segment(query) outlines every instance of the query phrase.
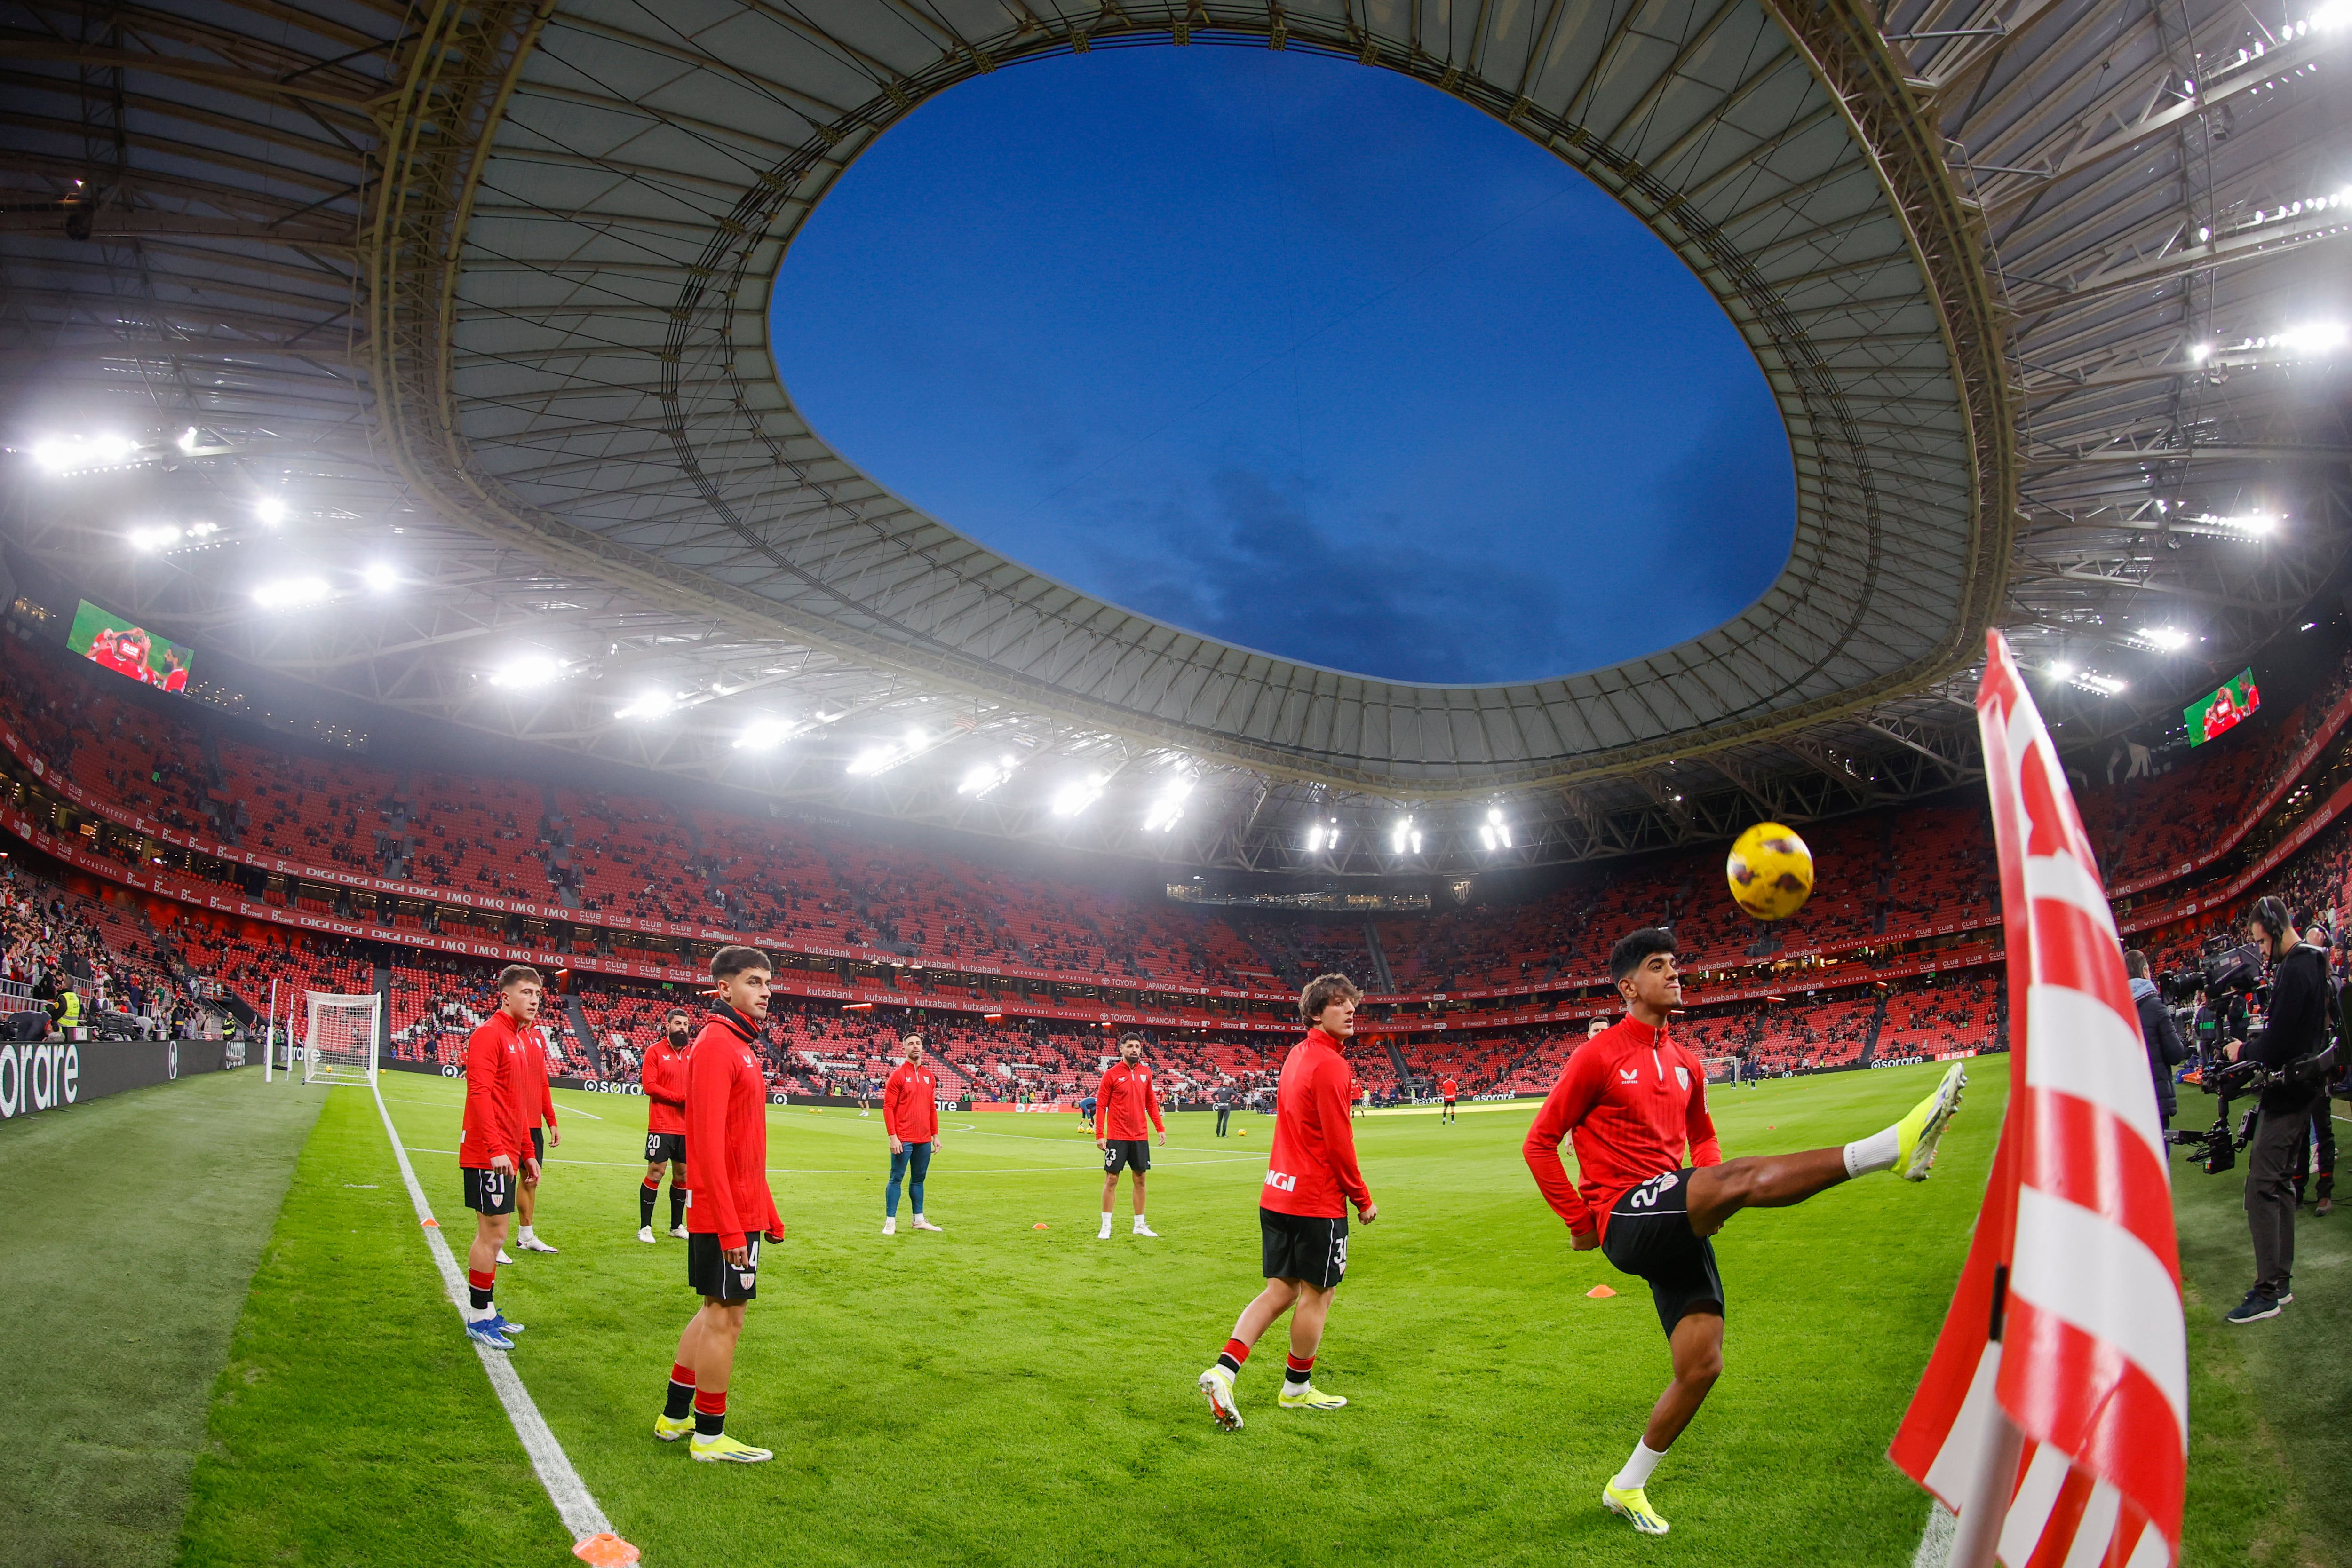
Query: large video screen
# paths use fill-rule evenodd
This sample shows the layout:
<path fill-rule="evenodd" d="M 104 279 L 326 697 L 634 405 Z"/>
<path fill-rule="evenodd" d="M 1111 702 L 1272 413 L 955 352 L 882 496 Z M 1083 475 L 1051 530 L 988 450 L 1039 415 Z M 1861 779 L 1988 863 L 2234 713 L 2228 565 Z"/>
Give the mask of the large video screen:
<path fill-rule="evenodd" d="M 68 633 L 68 646 L 73 652 L 119 674 L 167 692 L 183 692 L 190 676 L 194 650 L 159 637 L 83 600 Z"/>
<path fill-rule="evenodd" d="M 2260 695 L 2250 669 L 2183 711 L 2191 747 L 2211 741 L 2259 711 Z"/>

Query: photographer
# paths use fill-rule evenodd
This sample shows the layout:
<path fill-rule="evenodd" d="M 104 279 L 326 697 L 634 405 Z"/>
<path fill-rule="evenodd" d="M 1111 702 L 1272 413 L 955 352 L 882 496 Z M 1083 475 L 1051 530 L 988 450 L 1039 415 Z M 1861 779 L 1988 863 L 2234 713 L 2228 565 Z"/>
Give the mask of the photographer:
<path fill-rule="evenodd" d="M 2223 1049 L 2231 1062 L 2252 1061 L 2285 1077 L 2261 1090 L 2258 1126 L 2251 1145 L 2244 1204 L 2250 1221 L 2257 1279 L 2242 1302 L 2226 1315 L 2229 1322 L 2241 1324 L 2274 1317 L 2292 1297 L 2294 1205 L 2293 1173 L 2298 1150 L 2307 1138 L 2311 1113 L 2322 1077 L 2306 1068 L 2327 1051 L 2327 977 L 2322 951 L 2301 942 L 2282 900 L 2267 895 L 2258 901 L 2246 926 L 2249 938 L 2273 967 L 2266 1027 L 2250 1042 L 2231 1039 Z"/>
<path fill-rule="evenodd" d="M 2187 1049 L 2154 981 L 2147 954 L 2140 950 L 2128 950 L 2125 955 L 2126 971 L 2147 1056 L 2162 1127 L 2168 1131 L 2177 1110 L 2177 1096 L 2172 1071 L 2187 1058 Z"/>

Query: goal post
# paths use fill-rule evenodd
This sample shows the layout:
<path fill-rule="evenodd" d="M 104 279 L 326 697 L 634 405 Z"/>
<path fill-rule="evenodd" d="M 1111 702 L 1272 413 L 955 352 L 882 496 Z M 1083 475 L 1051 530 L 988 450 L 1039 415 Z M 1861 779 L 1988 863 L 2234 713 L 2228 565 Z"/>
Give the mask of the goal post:
<path fill-rule="evenodd" d="M 307 991 L 307 1025 L 302 1045 L 303 1082 L 371 1086 L 376 1082 L 382 1032 L 382 998 L 375 994 L 348 995 Z"/>
<path fill-rule="evenodd" d="M 1739 1076 L 1740 1058 L 1728 1056 L 1702 1059 L 1706 1082 L 1709 1084 L 1737 1084 Z"/>

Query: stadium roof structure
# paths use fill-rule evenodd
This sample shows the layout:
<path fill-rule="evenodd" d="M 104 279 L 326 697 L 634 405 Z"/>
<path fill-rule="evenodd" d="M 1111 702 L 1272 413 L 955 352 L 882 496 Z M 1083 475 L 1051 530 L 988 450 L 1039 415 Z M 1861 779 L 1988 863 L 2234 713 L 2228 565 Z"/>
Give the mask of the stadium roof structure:
<path fill-rule="evenodd" d="M 2281 631 L 2332 577 L 2352 532 L 2343 333 L 2352 176 L 2347 0 L 2293 0 L 2276 16 L 2222 0 L 1898 0 L 1881 16 L 1848 0 L 1612 0 L 1606 5 L 1110 0 L 1065 10 L 1019 0 L 575 0 L 412 6 L 368 0 L 88 5 L 11 0 L 1 44 L 8 212 L 0 220 L 0 416 L 12 448 L 7 537 L 47 574 L 173 637 L 362 703 L 795 800 L 1184 863 L 1334 874 L 1462 872 L 1691 842 L 1764 814 L 1801 822 L 1972 778 L 1974 726 L 1962 696 L 1989 625 L 2004 627 L 2073 735 L 2105 736 L 2161 710 Z M 772 286 L 797 227 L 860 152 L 927 97 L 1045 56 L 1129 46 L 1306 49 L 1410 74 L 1540 142 L 1611 193 L 1685 260 L 1754 350 L 1786 420 L 1799 484 L 1794 551 L 1765 597 L 1723 626 L 1661 653 L 1535 684 L 1449 688 L 1371 680 L 1215 643 L 1074 591 L 910 507 L 827 447 L 802 420 L 767 351 Z"/>

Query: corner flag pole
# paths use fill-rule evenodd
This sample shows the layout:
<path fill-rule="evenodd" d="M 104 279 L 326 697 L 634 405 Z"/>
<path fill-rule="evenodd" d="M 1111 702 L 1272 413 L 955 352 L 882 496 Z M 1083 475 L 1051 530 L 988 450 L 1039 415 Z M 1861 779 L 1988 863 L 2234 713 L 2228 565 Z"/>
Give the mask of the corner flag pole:
<path fill-rule="evenodd" d="M 265 1083 L 270 1082 L 274 1064 L 276 1038 L 276 1011 L 278 982 L 272 978 L 268 1008 L 262 1041 L 265 1060 Z"/>

